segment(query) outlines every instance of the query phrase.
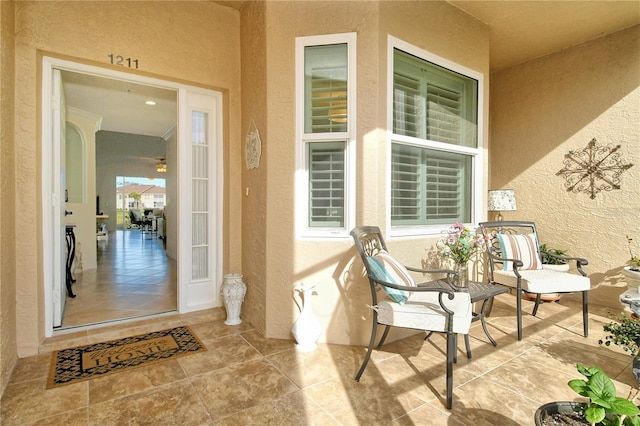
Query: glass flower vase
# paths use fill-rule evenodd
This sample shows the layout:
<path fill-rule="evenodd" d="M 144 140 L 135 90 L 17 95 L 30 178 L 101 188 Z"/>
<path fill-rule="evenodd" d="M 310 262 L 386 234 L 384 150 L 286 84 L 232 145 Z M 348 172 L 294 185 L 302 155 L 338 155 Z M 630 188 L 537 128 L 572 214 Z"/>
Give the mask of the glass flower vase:
<path fill-rule="evenodd" d="M 458 274 L 457 278 L 453 284 L 460 289 L 465 290 L 468 288 L 468 268 L 466 263 L 462 264 L 457 262 L 454 269 Z"/>

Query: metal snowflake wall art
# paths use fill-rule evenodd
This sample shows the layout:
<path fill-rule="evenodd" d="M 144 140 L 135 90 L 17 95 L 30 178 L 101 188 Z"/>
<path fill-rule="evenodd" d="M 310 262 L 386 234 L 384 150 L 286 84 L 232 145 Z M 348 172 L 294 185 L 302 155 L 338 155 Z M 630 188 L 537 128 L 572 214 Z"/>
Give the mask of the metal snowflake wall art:
<path fill-rule="evenodd" d="M 595 199 L 596 194 L 602 191 L 610 191 L 621 187 L 621 174 L 633 166 L 633 164 L 625 164 L 620 151 L 621 145 L 613 146 L 598 145 L 594 137 L 583 150 L 568 151 L 563 162 L 564 166 L 556 175 L 564 177 L 566 190 L 569 192 L 590 194 L 590 199 Z"/>

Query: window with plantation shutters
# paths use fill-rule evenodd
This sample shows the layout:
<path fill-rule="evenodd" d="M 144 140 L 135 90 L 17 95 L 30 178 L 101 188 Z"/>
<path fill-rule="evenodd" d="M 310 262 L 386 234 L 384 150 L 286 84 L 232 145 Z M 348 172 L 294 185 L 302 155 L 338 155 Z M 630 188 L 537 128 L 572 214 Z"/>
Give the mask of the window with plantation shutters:
<path fill-rule="evenodd" d="M 392 227 L 417 227 L 447 225 L 456 222 L 470 223 L 475 221 L 474 195 L 481 177 L 477 159 L 480 155 L 478 129 L 478 79 L 438 64 L 437 58 L 416 48 L 410 53 L 393 47 L 393 74 L 391 82 L 392 122 L 390 174 L 390 215 Z"/>
<path fill-rule="evenodd" d="M 309 204 L 309 226 L 323 226 L 342 227 L 344 223 L 344 206 L 345 182 L 344 175 L 345 165 L 344 142 L 334 143 L 309 143 Z"/>
<path fill-rule="evenodd" d="M 324 36 L 302 37 L 296 39 L 297 80 L 299 125 L 297 129 L 299 137 L 298 154 L 299 173 L 296 181 L 297 223 L 298 235 L 316 237 L 348 235 L 354 220 L 353 202 L 348 196 L 354 192 L 353 172 L 354 160 L 353 150 L 355 125 L 354 104 L 352 97 L 355 92 L 355 33 Z"/>

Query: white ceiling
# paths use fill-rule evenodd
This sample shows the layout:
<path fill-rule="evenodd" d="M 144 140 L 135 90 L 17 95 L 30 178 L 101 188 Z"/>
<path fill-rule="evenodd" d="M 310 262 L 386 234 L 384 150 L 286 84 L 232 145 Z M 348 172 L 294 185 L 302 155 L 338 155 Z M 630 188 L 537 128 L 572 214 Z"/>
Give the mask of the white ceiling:
<path fill-rule="evenodd" d="M 101 130 L 111 131 L 160 137 L 171 131 L 177 122 L 177 92 L 170 90 L 111 79 L 85 74 L 63 71 L 62 76 L 66 105 L 102 117 Z M 145 101 L 153 101 L 157 104 L 151 106 L 147 105 Z"/>
<path fill-rule="evenodd" d="M 450 4 L 471 15 L 488 26 L 490 30 L 490 65 L 492 71 L 500 70 L 577 45 L 640 23 L 640 1 L 506 1 L 469 1 L 449 0 Z M 176 93 L 173 91 L 80 74 L 65 72 L 63 76 L 67 105 L 102 116 L 102 130 L 154 136 L 161 136 L 177 123 Z M 242 8 L 244 1 L 219 1 L 218 3 L 238 9 Z M 145 100 L 154 100 L 157 104 L 152 107 L 145 105 Z"/>

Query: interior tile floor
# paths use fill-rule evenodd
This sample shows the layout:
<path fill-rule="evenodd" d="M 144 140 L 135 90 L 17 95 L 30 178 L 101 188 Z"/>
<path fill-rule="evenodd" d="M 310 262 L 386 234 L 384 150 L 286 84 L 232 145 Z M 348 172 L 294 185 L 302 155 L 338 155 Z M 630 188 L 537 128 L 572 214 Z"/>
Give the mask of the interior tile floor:
<path fill-rule="evenodd" d="M 567 385 L 568 380 L 581 377 L 575 370 L 574 364 L 597 365 L 613 378 L 620 396 L 626 396 L 634 380 L 631 371 L 631 357 L 620 350 L 597 345 L 609 312 L 619 310 L 620 305 L 601 303 L 595 290 L 591 301 L 589 338 L 582 337 L 581 306 L 579 296 L 564 296 L 559 303 L 547 303 L 540 307 L 537 318 L 530 315 L 532 302 L 525 302 L 524 339 L 517 341 L 514 295 L 502 294 L 496 300 L 487 326 L 498 344 L 497 348 L 490 344 L 479 323 L 473 323 L 471 333 L 472 358 L 467 360 L 461 338 L 454 378 L 454 401 L 452 411 L 444 407 L 445 373 L 443 336 L 434 335 L 426 342 L 422 333 L 391 342 L 375 352 L 360 382 L 355 382 L 354 377 L 366 350 L 361 346 L 320 345 L 316 352 L 298 353 L 292 341 L 263 338 L 248 322 L 233 327 L 224 325 L 225 311 L 220 308 L 183 315 L 176 314 L 98 329 L 60 335 L 43 342 L 40 355 L 19 360 L 1 400 L 0 423 L 5 426 L 29 424 L 46 425 L 241 425 L 245 424 L 314 425 L 533 425 L 533 413 L 540 404 L 556 400 L 572 400 L 576 397 Z M 45 387 L 53 350 L 143 333 L 188 324 L 208 348 L 205 352 L 49 390 Z M 605 294 L 620 293 L 625 289 L 607 288 Z"/>
<path fill-rule="evenodd" d="M 108 240 L 97 241 L 97 268 L 74 273 L 75 283 L 71 286 L 77 297 L 66 299 L 66 305 L 63 315 L 61 329 L 66 329 L 140 317 L 167 312 L 176 311 L 177 305 L 177 274 L 176 261 L 167 256 L 163 241 L 156 236 L 138 229 L 110 231 Z"/>

